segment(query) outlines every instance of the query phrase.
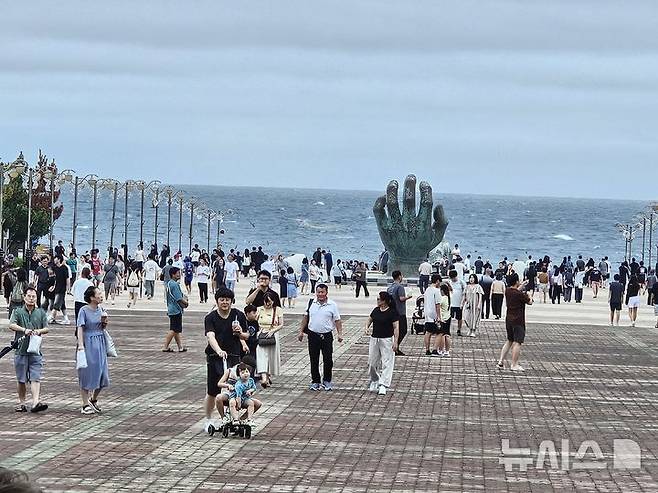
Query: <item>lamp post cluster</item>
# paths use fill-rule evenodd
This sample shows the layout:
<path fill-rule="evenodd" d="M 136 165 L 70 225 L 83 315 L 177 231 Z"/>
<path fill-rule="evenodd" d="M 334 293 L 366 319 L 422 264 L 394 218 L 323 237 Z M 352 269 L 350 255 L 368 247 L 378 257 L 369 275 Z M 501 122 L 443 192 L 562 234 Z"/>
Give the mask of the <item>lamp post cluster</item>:
<path fill-rule="evenodd" d="M 636 215 L 626 224 L 617 223 L 616 226 L 618 230 L 623 236 L 625 240 L 625 260 L 629 260 L 633 257 L 632 250 L 633 240 L 638 239 L 641 234 L 642 247 L 639 256 L 642 262 L 648 259 L 648 265 L 652 266 L 654 244 L 653 243 L 653 232 L 658 224 L 658 202 L 652 202 L 646 209 Z M 656 258 L 658 261 L 658 244 L 656 244 Z"/>
<path fill-rule="evenodd" d="M 106 191 L 112 193 L 112 209 L 110 229 L 109 247 L 113 249 L 116 226 L 117 204 L 120 193 L 124 194 L 124 255 L 127 255 L 129 219 L 129 198 L 131 193 L 139 193 L 140 213 L 139 242 L 144 243 L 144 230 L 146 223 L 144 215 L 145 200 L 148 198 L 154 211 L 153 238 L 154 244 L 158 244 L 159 210 L 162 201 L 166 198 L 167 212 L 167 220 L 166 235 L 167 245 L 171 245 L 172 221 L 172 206 L 179 206 L 178 250 L 182 250 L 183 220 L 184 209 L 190 212 L 190 220 L 188 237 L 190 251 L 194 237 L 194 218 L 207 219 L 207 245 L 210 252 L 211 222 L 217 218 L 217 243 L 219 243 L 219 232 L 225 215 L 233 214 L 233 210 L 221 211 L 212 210 L 196 197 L 188 196 L 183 192 L 169 185 L 163 186 L 159 180 L 147 181 L 130 179 L 122 182 L 113 178 L 100 178 L 93 173 L 82 177 L 77 176 L 74 171 L 68 169 L 58 173 L 54 160 L 48 163 L 40 153 L 40 167 L 31 167 L 24 158 L 22 151 L 16 160 L 10 163 L 0 162 L 0 225 L 3 225 L 4 186 L 6 181 L 21 177 L 27 178 L 28 205 L 27 236 L 24 252 L 30 251 L 30 240 L 32 221 L 32 192 L 36 182 L 42 177 L 48 185 L 51 198 L 51 212 L 49 232 L 49 244 L 52 252 L 54 240 L 53 236 L 55 193 L 62 185 L 70 184 L 73 188 L 72 246 L 76 247 L 78 223 L 79 190 L 87 188 L 92 191 L 92 206 L 91 247 L 96 249 L 97 231 L 97 202 L 99 192 Z M 1 240 L 0 248 L 5 251 L 4 228 L 0 228 Z"/>

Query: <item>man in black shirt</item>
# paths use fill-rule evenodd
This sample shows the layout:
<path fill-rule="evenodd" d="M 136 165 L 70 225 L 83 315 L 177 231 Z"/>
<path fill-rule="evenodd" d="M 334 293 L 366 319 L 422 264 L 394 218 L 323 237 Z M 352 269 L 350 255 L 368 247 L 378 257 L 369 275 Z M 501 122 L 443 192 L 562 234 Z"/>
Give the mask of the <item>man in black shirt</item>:
<path fill-rule="evenodd" d="M 622 307 L 623 298 L 625 287 L 620 281 L 620 274 L 614 274 L 614 281 L 609 286 L 609 293 L 608 298 L 610 309 L 610 325 L 619 325 L 619 320 Z"/>
<path fill-rule="evenodd" d="M 226 369 L 240 363 L 241 344 L 240 340 L 247 340 L 249 336 L 246 317 L 242 312 L 232 307 L 234 300 L 234 292 L 224 287 L 222 287 L 215 292 L 216 309 L 210 312 L 204 319 L 205 332 L 208 344 L 205 350 L 207 362 L 207 395 L 205 399 L 206 427 L 210 422 L 215 406 L 223 406 L 223 403 L 216 398 L 221 393 L 218 384 Z"/>
<path fill-rule="evenodd" d="M 54 299 L 53 308 L 50 317 L 49 322 L 53 323 L 62 323 L 66 325 L 70 325 L 70 321 L 66 313 L 65 298 L 68 287 L 69 273 L 68 268 L 64 263 L 63 257 L 59 256 L 55 256 L 54 261 L 55 285 L 48 289 L 54 294 Z M 64 319 L 60 322 L 56 321 L 58 311 L 61 311 Z"/>
<path fill-rule="evenodd" d="M 59 240 L 57 245 L 54 250 L 56 256 L 59 256 L 63 257 L 65 252 L 65 250 L 64 248 L 61 240 Z"/>
<path fill-rule="evenodd" d="M 48 283 L 48 279 L 49 275 L 48 270 L 48 266 L 49 260 L 47 256 L 41 257 L 39 265 L 35 269 L 35 277 L 37 289 L 37 306 L 41 306 L 41 296 L 46 287 Z"/>
<path fill-rule="evenodd" d="M 274 302 L 274 307 L 281 307 L 280 298 L 276 292 L 270 288 L 271 275 L 269 271 L 265 270 L 261 270 L 258 276 L 258 284 L 256 288 L 251 290 L 246 299 L 246 304 L 252 304 L 257 307 L 264 306 L 264 297 L 266 293 L 270 294 Z"/>

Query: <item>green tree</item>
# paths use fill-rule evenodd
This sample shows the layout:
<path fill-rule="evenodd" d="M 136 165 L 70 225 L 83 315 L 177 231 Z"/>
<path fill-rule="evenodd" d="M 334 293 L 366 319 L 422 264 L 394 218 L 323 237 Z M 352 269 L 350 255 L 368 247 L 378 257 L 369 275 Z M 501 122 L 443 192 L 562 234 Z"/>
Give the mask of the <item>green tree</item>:
<path fill-rule="evenodd" d="M 20 176 L 5 182 L 3 208 L 3 230 L 9 230 L 9 238 L 7 244 L 8 252 L 16 253 L 25 243 L 27 232 L 28 204 L 28 192 L 25 184 L 27 177 Z M 54 160 L 48 163 L 46 157 L 39 151 L 39 160 L 33 175 L 36 178 L 33 185 L 31 227 L 31 244 L 50 232 L 51 193 L 49 180 L 44 178 L 46 170 L 56 174 L 57 170 Z M 63 205 L 55 205 L 53 212 L 55 221 L 59 218 L 63 210 Z M 60 192 L 55 184 L 54 203 L 57 204 Z"/>

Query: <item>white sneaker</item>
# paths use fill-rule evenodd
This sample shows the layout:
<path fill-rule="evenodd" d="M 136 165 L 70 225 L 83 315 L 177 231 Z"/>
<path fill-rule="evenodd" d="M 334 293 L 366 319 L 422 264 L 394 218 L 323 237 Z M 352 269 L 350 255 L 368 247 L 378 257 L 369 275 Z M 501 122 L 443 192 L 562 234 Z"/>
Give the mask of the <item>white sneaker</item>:
<path fill-rule="evenodd" d="M 450 357 L 450 352 L 448 351 L 444 351 L 442 355 L 444 357 Z"/>
<path fill-rule="evenodd" d="M 636 322 L 634 320 L 631 324 L 632 327 L 635 327 Z"/>
<path fill-rule="evenodd" d="M 369 386 L 369 391 L 371 392 L 375 392 L 378 390 L 378 386 L 377 382 L 371 382 Z"/>
<path fill-rule="evenodd" d="M 515 367 L 510 367 L 510 370 L 513 371 L 523 372 L 524 370 L 524 368 L 522 366 L 518 365 Z"/>
<path fill-rule="evenodd" d="M 207 433 L 209 433 L 209 429 L 210 431 L 211 427 L 214 427 L 212 420 L 206 420 L 206 421 L 204 425 L 204 431 Z"/>
<path fill-rule="evenodd" d="M 70 325 L 71 324 L 70 320 L 68 317 L 68 316 L 63 319 L 62 324 L 66 325 Z"/>
<path fill-rule="evenodd" d="M 385 386 L 383 385 L 381 385 L 379 386 L 378 395 L 386 395 L 386 393 L 387 391 Z"/>

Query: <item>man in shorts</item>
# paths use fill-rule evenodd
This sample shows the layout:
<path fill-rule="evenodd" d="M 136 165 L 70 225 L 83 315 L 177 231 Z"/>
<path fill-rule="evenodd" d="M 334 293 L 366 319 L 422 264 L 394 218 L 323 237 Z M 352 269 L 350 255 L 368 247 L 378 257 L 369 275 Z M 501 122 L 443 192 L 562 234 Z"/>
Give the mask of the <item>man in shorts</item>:
<path fill-rule="evenodd" d="M 462 318 L 462 304 L 465 293 L 465 283 L 456 270 L 450 270 L 449 275 L 450 279 L 449 284 L 452 289 L 451 302 L 450 306 L 451 318 L 457 320 L 457 336 L 461 336 L 461 329 L 463 321 Z"/>
<path fill-rule="evenodd" d="M 510 367 L 511 371 L 525 371 L 519 364 L 521 346 L 524 342 L 526 329 L 525 324 L 525 305 L 532 305 L 532 299 L 526 292 L 522 291 L 519 276 L 515 273 L 508 275 L 507 282 L 508 287 L 505 292 L 506 305 L 507 305 L 506 321 L 507 340 L 501 351 L 498 367 L 502 369 L 508 353 L 511 348 L 512 356 L 512 363 Z"/>
<path fill-rule="evenodd" d="M 227 369 L 240 363 L 241 345 L 241 340 L 247 341 L 249 337 L 247 322 L 244 313 L 232 307 L 234 300 L 234 292 L 224 287 L 220 287 L 215 293 L 216 309 L 210 312 L 204 319 L 204 325 L 207 344 L 205 351 L 207 363 L 207 393 L 205 401 L 206 432 L 211 422 L 212 414 L 215 407 L 224 406 L 223 401 L 216 398 L 221 394 L 219 383 Z M 219 412 L 223 416 L 223 408 Z"/>
<path fill-rule="evenodd" d="M 169 346 L 173 338 L 176 342 L 179 352 L 185 352 L 188 350 L 183 345 L 182 338 L 184 306 L 187 307 L 187 299 L 183 294 L 179 282 L 181 275 L 180 269 L 176 267 L 172 267 L 169 271 L 170 279 L 166 285 L 165 294 L 167 302 L 167 312 L 170 322 L 170 329 L 164 341 L 162 352 L 174 352 Z"/>
<path fill-rule="evenodd" d="M 16 412 L 27 412 L 26 400 L 27 392 L 26 383 L 30 383 L 32 398 L 31 412 L 35 413 L 46 410 L 48 406 L 40 401 L 40 385 L 43 368 L 43 357 L 41 353 L 37 354 L 28 353 L 31 336 L 43 336 L 49 332 L 46 311 L 36 306 L 37 292 L 31 285 L 26 290 L 23 297 L 24 305 L 13 310 L 10 321 L 9 328 L 15 332 L 15 341 L 20 341 L 15 355 L 14 363 L 18 386 L 18 404 L 15 409 Z"/>
<path fill-rule="evenodd" d="M 624 285 L 620 281 L 620 275 L 615 273 L 613 282 L 610 283 L 609 287 L 608 300 L 610 308 L 610 326 L 614 325 L 619 326 L 619 320 L 622 307 L 623 298 L 625 289 Z"/>
<path fill-rule="evenodd" d="M 425 330 L 424 340 L 425 350 L 425 354 L 429 356 L 440 356 L 437 349 L 438 345 L 439 331 L 440 320 L 439 316 L 441 300 L 441 295 L 439 287 L 441 282 L 441 278 L 440 274 L 431 274 L 430 285 L 425 289 L 424 298 Z M 433 335 L 437 336 L 435 341 L 434 350 L 430 351 L 431 339 Z"/>

